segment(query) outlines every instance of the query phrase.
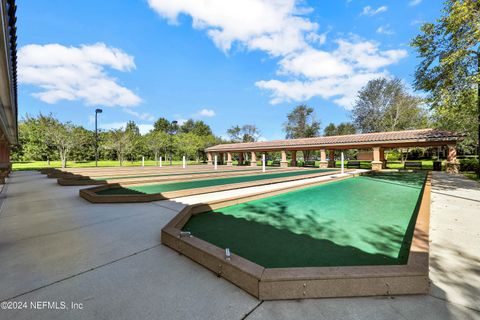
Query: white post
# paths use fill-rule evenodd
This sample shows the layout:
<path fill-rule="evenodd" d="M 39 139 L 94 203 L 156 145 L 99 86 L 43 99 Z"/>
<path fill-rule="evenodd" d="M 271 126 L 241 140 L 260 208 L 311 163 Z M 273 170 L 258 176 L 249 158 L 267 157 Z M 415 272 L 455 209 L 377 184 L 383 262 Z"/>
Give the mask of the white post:
<path fill-rule="evenodd" d="M 162 156 L 160 156 L 159 159 L 159 167 L 162 167 Z"/>
<path fill-rule="evenodd" d="M 344 174 L 344 154 L 342 150 L 341 155 L 341 174 Z"/>
<path fill-rule="evenodd" d="M 217 155 L 215 155 L 214 158 L 214 170 L 217 170 Z"/>
<path fill-rule="evenodd" d="M 262 154 L 262 172 L 265 172 L 266 170 L 266 159 L 265 154 Z"/>
<path fill-rule="evenodd" d="M 144 167 L 144 156 L 142 156 L 142 167 Z"/>
<path fill-rule="evenodd" d="M 187 157 L 183 156 L 183 167 L 185 170 L 186 166 L 186 158 Z"/>

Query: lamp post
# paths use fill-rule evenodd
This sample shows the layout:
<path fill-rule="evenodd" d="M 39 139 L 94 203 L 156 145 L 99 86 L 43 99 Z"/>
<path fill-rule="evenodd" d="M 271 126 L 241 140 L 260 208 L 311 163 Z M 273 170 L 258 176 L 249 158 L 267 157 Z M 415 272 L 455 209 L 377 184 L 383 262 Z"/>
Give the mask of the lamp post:
<path fill-rule="evenodd" d="M 170 166 L 172 166 L 172 160 L 173 138 L 174 129 L 178 122 L 178 121 L 175 120 L 171 122 L 170 133 Z"/>
<path fill-rule="evenodd" d="M 97 168 L 98 164 L 98 134 L 97 121 L 97 117 L 99 113 L 102 113 L 102 109 L 97 108 L 95 111 L 95 165 Z"/>

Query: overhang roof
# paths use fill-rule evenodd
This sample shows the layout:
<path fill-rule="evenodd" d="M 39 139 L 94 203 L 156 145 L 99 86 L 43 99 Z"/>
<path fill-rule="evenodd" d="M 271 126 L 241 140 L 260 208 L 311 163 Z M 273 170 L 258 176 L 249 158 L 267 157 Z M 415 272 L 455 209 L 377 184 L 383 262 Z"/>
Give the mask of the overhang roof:
<path fill-rule="evenodd" d="M 208 152 L 263 151 L 292 150 L 300 150 L 326 148 L 334 149 L 357 148 L 368 148 L 377 146 L 384 147 L 402 147 L 429 146 L 453 144 L 462 139 L 464 135 L 453 132 L 433 129 L 421 129 L 417 130 L 412 130 L 385 132 L 381 132 L 358 134 L 295 139 L 266 141 L 258 142 L 221 144 L 210 147 L 205 150 Z"/>
<path fill-rule="evenodd" d="M 17 122 L 18 116 L 17 93 L 17 52 L 16 47 L 17 43 L 16 26 L 16 6 L 14 0 L 0 0 L 0 21 L 1 25 L 0 30 L 0 139 L 4 139 L 12 144 L 16 144 L 18 139 Z"/>

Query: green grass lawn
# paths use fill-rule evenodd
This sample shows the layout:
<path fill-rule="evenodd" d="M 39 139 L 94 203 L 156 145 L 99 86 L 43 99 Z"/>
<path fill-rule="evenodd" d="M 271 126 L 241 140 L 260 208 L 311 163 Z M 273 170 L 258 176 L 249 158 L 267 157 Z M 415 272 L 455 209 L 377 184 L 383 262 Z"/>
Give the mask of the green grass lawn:
<path fill-rule="evenodd" d="M 462 172 L 462 174 L 471 179 L 480 182 L 480 179 L 478 178 L 476 173 L 474 172 Z"/>
<path fill-rule="evenodd" d="M 61 168 L 61 161 L 50 161 L 50 167 L 46 161 L 27 161 L 25 162 L 12 162 L 12 167 L 14 171 L 23 170 L 36 170 L 44 168 Z M 79 162 L 69 161 L 67 163 L 67 167 L 72 168 L 95 167 L 95 161 L 85 161 Z M 119 162 L 115 160 L 98 160 L 98 166 L 103 167 L 119 167 Z M 141 161 L 124 161 L 123 165 L 124 167 L 133 166 L 141 166 Z M 155 161 L 151 160 L 145 160 L 145 166 L 156 166 L 159 164 Z M 182 165 L 182 161 L 173 161 L 171 165 Z M 187 163 L 188 165 L 201 164 L 194 161 L 188 161 Z M 171 163 L 163 161 L 162 166 L 169 166 Z"/>
<path fill-rule="evenodd" d="M 44 168 L 61 168 L 61 161 L 50 161 L 50 166 L 48 166 L 46 161 L 26 161 L 24 162 L 12 162 L 13 171 L 24 170 L 36 170 Z M 72 168 L 95 167 L 95 161 L 80 161 L 82 162 L 69 161 L 66 166 Z M 97 162 L 99 167 L 119 167 L 119 162 L 115 160 L 101 160 Z M 386 166 L 390 169 L 402 169 L 403 165 L 399 162 L 389 161 Z M 433 169 L 433 160 L 421 160 L 424 169 Z M 141 166 L 141 161 L 125 161 L 122 165 L 126 167 L 131 166 Z M 369 161 L 364 161 L 360 164 L 362 169 L 370 169 L 371 167 Z M 145 166 L 157 166 L 158 162 L 151 160 L 145 160 Z M 173 165 L 181 165 L 183 161 L 177 160 L 172 162 Z M 190 165 L 201 164 L 194 161 L 188 161 L 187 164 Z M 336 161 L 336 166 L 338 169 L 341 165 L 341 161 Z M 163 161 L 163 166 L 168 166 L 170 162 Z M 319 161 L 316 161 L 314 166 L 319 167 Z M 269 160 L 266 164 L 271 165 L 273 161 Z M 237 161 L 233 160 L 233 165 L 237 165 Z M 257 165 L 261 166 L 261 161 L 259 161 Z"/>

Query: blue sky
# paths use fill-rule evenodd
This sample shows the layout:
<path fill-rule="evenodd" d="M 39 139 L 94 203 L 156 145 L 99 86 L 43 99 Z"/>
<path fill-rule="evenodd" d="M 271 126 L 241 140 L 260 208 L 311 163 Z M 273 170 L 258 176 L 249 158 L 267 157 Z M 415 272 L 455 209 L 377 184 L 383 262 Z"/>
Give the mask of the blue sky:
<path fill-rule="evenodd" d="M 298 104 L 305 103 L 313 107 L 324 128 L 329 122 L 337 123 L 350 120 L 350 109 L 356 93 L 369 79 L 380 76 L 399 77 L 410 84 L 417 61 L 408 43 L 418 32 L 421 22 L 432 21 L 439 16 L 442 3 L 438 0 L 372 1 L 350 0 L 321 1 L 265 0 L 245 0 L 241 1 L 207 0 L 53 1 L 18 0 L 19 94 L 20 116 L 51 112 L 60 119 L 93 128 L 92 115 L 96 107 L 105 109 L 98 122 L 104 128 L 120 127 L 128 120 L 135 120 L 145 133 L 159 116 L 181 121 L 190 118 L 203 120 L 211 126 L 215 134 L 222 136 L 231 125 L 255 124 L 260 128 L 263 140 L 284 138 L 282 126 L 289 111 Z"/>

